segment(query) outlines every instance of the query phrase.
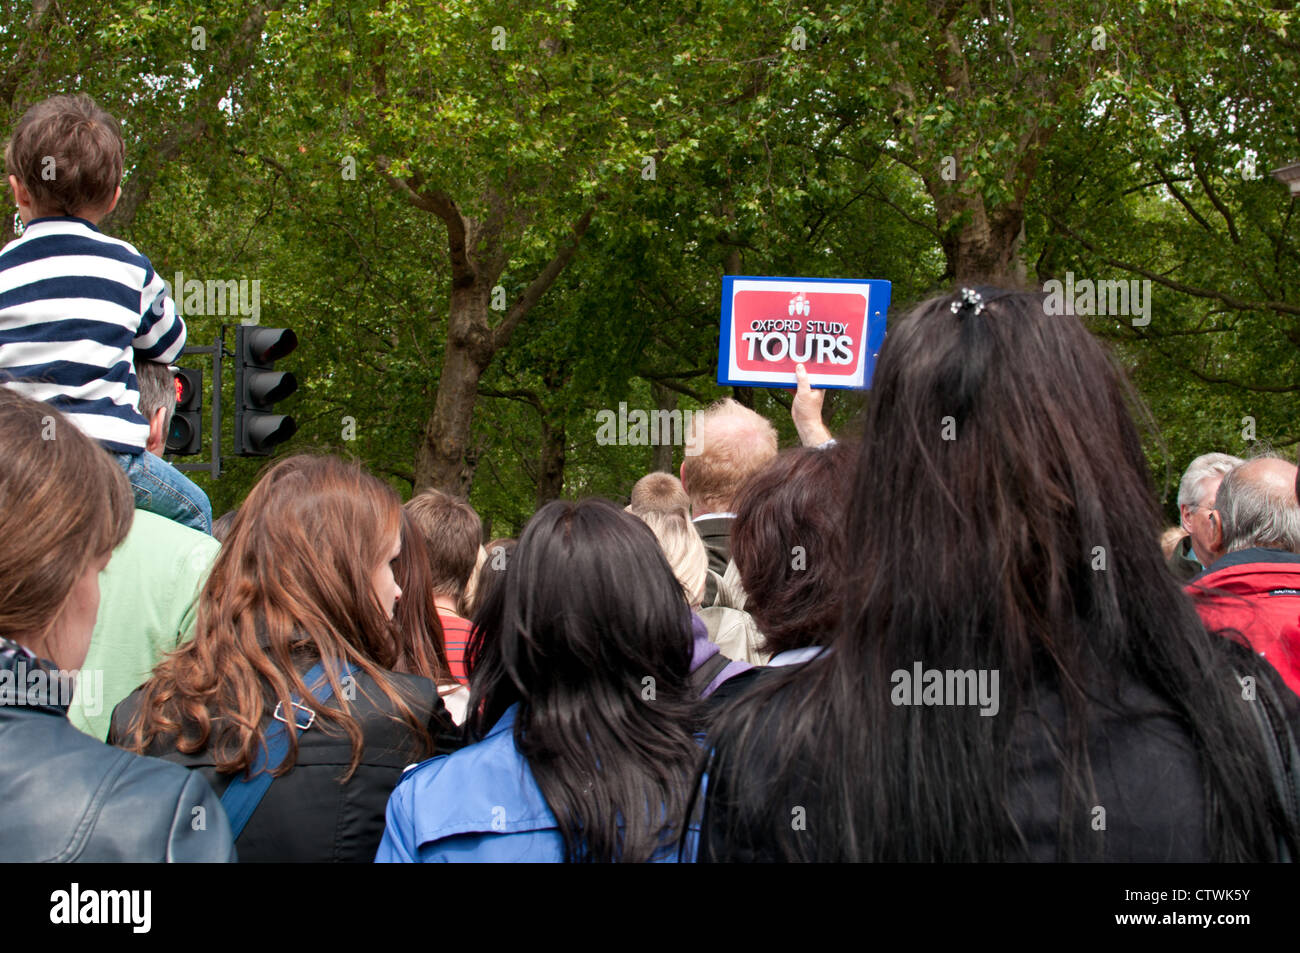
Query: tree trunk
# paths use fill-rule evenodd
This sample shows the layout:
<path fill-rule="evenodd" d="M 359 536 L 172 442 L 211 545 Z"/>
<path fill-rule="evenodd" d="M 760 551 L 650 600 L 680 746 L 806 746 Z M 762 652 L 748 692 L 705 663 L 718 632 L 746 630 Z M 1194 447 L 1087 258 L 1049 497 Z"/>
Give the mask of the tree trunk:
<path fill-rule="evenodd" d="M 561 496 L 563 491 L 567 436 L 563 422 L 553 426 L 543 417 L 541 448 L 539 464 L 536 503 L 538 507 Z"/>
<path fill-rule="evenodd" d="M 1024 233 L 1024 210 L 1018 205 L 1000 206 L 988 212 L 981 196 L 954 195 L 935 196 L 943 235 L 942 245 L 947 261 L 946 279 L 958 283 L 988 283 L 1016 286 L 1024 282 L 1025 267 L 1019 255 Z M 967 217 L 960 227 L 954 224 L 963 214 Z"/>
<path fill-rule="evenodd" d="M 468 498 L 477 462 L 477 453 L 471 445 L 473 414 L 477 398 L 479 380 L 492 358 L 493 349 L 486 333 L 488 291 L 475 284 L 452 289 L 447 341 L 433 411 L 425 426 L 423 441 L 417 453 L 415 476 L 415 493 L 432 486 L 464 499 Z"/>
<path fill-rule="evenodd" d="M 420 173 L 402 179 L 391 174 L 389 158 L 377 156 L 378 169 L 411 205 L 438 216 L 447 227 L 448 249 L 452 274 L 446 347 L 433 410 L 416 453 L 415 493 L 432 486 L 468 499 L 479 452 L 469 444 L 480 378 L 498 351 L 507 346 L 516 327 L 572 259 L 595 214 L 595 204 L 585 210 L 552 257 L 508 309 L 501 321 L 494 327 L 489 317 L 489 298 L 508 260 L 501 245 L 507 197 L 490 189 L 485 195 L 491 211 L 483 222 L 465 216 L 452 197 L 436 188 L 428 188 Z"/>
<path fill-rule="evenodd" d="M 653 449 L 651 470 L 674 473 L 674 447 L 672 443 L 660 443 L 654 444 Z M 651 389 L 658 409 L 663 412 L 670 413 L 677 408 L 678 396 L 675 392 L 657 382 L 651 382 Z"/>

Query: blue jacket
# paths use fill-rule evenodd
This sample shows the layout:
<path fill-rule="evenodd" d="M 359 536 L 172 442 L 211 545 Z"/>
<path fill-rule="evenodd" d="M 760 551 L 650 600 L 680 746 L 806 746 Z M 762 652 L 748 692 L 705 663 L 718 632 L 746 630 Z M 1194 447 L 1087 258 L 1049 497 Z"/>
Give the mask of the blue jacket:
<path fill-rule="evenodd" d="M 385 829 L 375 862 L 564 862 L 564 843 L 553 814 L 539 788 L 527 762 L 515 745 L 513 730 L 518 704 L 510 706 L 484 739 L 450 755 L 435 757 L 407 770 L 389 798 Z M 698 840 L 698 827 L 692 824 L 685 859 L 693 861 Z M 675 848 L 662 862 L 677 862 Z"/>

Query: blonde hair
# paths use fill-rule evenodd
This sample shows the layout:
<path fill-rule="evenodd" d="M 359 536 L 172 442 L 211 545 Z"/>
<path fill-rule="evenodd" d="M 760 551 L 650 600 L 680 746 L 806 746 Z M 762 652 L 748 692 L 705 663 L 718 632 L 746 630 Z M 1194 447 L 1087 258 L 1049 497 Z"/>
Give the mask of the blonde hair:
<path fill-rule="evenodd" d="M 701 411 L 696 418 L 696 438 L 699 448 L 698 454 L 687 456 L 682 467 L 682 481 L 698 516 L 701 507 L 730 509 L 736 494 L 746 479 L 763 469 L 777 455 L 778 441 L 776 430 L 766 418 L 730 398 L 724 398 Z"/>
<path fill-rule="evenodd" d="M 666 510 L 628 506 L 627 511 L 647 524 L 654 534 L 682 589 L 690 608 L 698 608 L 702 602 L 708 571 L 708 554 L 702 539 L 690 521 L 687 511 L 682 507 Z"/>
<path fill-rule="evenodd" d="M 1160 543 L 1163 555 L 1166 560 L 1171 558 L 1176 548 L 1183 538 L 1187 536 L 1187 532 L 1180 527 L 1169 527 L 1162 532 Z"/>

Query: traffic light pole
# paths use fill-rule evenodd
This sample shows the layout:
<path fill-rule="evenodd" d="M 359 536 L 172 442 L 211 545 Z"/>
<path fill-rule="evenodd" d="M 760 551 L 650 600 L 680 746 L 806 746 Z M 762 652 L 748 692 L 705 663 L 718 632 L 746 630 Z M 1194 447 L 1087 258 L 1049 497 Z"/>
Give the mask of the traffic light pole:
<path fill-rule="evenodd" d="M 211 354 L 213 366 L 212 379 L 213 383 L 211 408 L 212 458 L 209 463 L 194 463 L 172 464 L 180 471 L 208 471 L 215 480 L 221 474 L 221 431 L 222 361 L 224 354 L 224 339 L 225 329 L 224 325 L 220 328 L 218 340 L 212 346 L 186 347 L 184 354 Z"/>

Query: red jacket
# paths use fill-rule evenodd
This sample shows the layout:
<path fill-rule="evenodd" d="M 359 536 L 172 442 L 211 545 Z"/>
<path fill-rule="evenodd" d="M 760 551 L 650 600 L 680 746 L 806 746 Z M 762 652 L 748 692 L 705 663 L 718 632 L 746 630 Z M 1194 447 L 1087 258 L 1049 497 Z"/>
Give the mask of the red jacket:
<path fill-rule="evenodd" d="M 1228 554 L 1190 582 L 1185 589 L 1192 598 L 1207 628 L 1213 631 L 1234 630 L 1242 635 L 1252 648 L 1272 664 L 1292 691 L 1300 695 L 1300 555 L 1277 550 L 1251 549 Z"/>

